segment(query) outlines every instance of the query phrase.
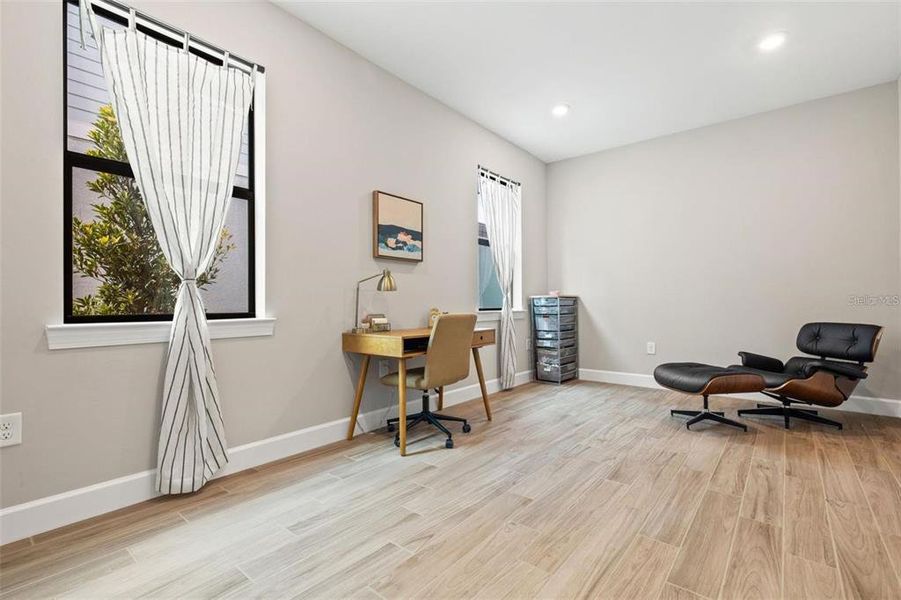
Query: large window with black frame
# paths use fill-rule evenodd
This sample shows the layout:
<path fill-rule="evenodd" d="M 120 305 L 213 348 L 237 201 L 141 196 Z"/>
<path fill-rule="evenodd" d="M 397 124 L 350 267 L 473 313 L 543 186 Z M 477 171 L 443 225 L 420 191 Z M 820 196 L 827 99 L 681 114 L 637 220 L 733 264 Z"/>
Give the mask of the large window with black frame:
<path fill-rule="evenodd" d="M 179 281 L 162 254 L 128 162 L 102 70 L 99 50 L 90 38 L 82 49 L 77 1 L 64 0 L 64 92 L 65 100 L 64 217 L 65 277 L 64 322 L 171 320 Z M 254 187 L 253 108 L 245 124 L 240 156 L 227 217 L 207 273 L 197 280 L 209 318 L 254 317 Z M 127 14 L 101 1 L 93 3 L 99 25 L 117 28 L 127 27 Z M 165 43 L 182 48 L 185 40 L 171 37 L 161 29 L 137 21 L 137 29 Z M 221 66 L 222 59 L 208 55 L 191 45 L 190 52 Z"/>

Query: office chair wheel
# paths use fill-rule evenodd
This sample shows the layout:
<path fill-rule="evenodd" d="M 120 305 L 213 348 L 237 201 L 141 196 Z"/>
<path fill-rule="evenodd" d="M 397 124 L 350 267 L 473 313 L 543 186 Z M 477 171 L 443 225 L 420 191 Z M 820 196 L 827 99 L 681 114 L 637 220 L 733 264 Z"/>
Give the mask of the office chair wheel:
<path fill-rule="evenodd" d="M 395 428 L 393 424 L 389 423 L 387 425 L 387 431 L 390 432 L 394 432 L 395 430 Z"/>
<path fill-rule="evenodd" d="M 471 431 L 471 427 L 468 423 L 464 423 L 462 427 L 462 431 L 465 433 L 469 433 Z"/>
<path fill-rule="evenodd" d="M 397 435 L 394 440 L 394 444 L 396 447 L 400 447 L 400 444 L 399 435 Z"/>
<path fill-rule="evenodd" d="M 454 447 L 453 440 L 450 438 L 448 438 L 445 443 L 445 447 L 449 449 L 451 449 Z"/>

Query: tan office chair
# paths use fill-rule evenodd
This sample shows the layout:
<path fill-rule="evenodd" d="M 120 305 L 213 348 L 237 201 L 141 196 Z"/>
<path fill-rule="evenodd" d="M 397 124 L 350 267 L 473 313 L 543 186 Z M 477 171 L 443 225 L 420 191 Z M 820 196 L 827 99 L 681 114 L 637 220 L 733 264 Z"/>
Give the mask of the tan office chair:
<path fill-rule="evenodd" d="M 426 422 L 434 426 L 447 435 L 445 445 L 448 449 L 453 447 L 452 434 L 440 421 L 451 421 L 463 423 L 462 431 L 467 434 L 471 429 L 466 419 L 433 413 L 429 408 L 429 390 L 434 389 L 443 398 L 443 387 L 462 380 L 468 376 L 473 333 L 476 321 L 476 314 L 446 314 L 440 316 L 432 330 L 429 340 L 425 367 L 408 369 L 406 373 L 406 387 L 423 391 L 421 412 L 406 416 L 408 430 L 419 422 Z M 399 373 L 393 373 L 380 378 L 383 384 L 398 387 Z M 388 419 L 388 431 L 394 431 L 398 418 Z M 400 446 L 399 433 L 395 437 L 395 445 Z"/>

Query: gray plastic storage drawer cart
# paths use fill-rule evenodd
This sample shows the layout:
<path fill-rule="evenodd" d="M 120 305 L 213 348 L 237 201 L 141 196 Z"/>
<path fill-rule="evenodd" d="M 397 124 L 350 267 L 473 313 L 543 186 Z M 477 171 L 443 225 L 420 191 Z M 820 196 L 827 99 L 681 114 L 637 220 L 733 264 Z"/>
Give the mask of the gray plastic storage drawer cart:
<path fill-rule="evenodd" d="M 536 379 L 545 382 L 561 383 L 578 377 L 578 323 L 577 296 L 534 296 L 530 298 L 531 304 Z"/>

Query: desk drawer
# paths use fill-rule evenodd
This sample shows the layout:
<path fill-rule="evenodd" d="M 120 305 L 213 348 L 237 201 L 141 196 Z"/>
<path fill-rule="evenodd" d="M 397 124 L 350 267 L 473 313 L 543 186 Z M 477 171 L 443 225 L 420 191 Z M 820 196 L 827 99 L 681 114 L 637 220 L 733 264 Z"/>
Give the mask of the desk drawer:
<path fill-rule="evenodd" d="M 472 345 L 477 347 L 480 346 L 495 344 L 495 338 L 496 334 L 494 328 L 481 331 L 478 330 L 474 332 Z"/>

